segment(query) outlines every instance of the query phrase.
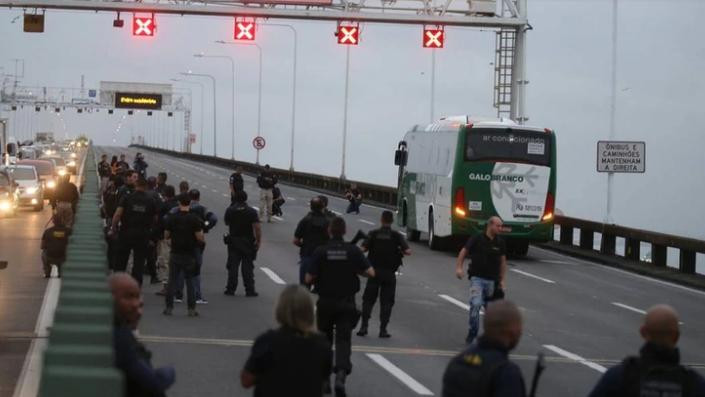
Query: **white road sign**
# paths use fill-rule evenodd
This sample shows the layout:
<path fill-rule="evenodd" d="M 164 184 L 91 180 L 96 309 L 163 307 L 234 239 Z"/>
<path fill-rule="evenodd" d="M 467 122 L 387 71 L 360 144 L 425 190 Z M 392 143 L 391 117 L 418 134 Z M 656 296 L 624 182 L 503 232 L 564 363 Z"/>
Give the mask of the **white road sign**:
<path fill-rule="evenodd" d="M 633 141 L 598 141 L 597 148 L 597 172 L 622 173 L 645 173 L 645 142 Z"/>

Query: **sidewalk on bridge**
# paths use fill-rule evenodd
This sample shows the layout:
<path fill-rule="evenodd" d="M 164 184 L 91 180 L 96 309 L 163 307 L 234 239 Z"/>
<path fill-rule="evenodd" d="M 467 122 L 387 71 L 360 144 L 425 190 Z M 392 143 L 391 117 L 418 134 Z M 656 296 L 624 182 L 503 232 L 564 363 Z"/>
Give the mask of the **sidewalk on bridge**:
<path fill-rule="evenodd" d="M 536 244 L 536 246 L 572 257 L 598 263 L 604 265 L 617 268 L 656 279 L 666 281 L 700 290 L 705 290 L 705 275 L 699 274 L 687 274 L 680 272 L 677 268 L 665 267 L 657 267 L 647 262 L 636 262 L 622 257 L 610 255 L 605 255 L 597 251 L 590 251 L 574 246 L 567 246 L 554 241 L 541 244 Z"/>

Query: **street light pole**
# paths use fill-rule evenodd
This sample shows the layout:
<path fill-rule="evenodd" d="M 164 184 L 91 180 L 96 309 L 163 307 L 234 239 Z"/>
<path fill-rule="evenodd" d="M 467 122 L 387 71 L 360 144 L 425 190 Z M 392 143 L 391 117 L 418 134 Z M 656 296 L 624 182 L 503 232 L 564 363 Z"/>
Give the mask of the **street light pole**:
<path fill-rule="evenodd" d="M 342 158 L 341 174 L 340 179 L 345 180 L 346 179 L 345 175 L 346 151 L 347 132 L 348 104 L 349 80 L 350 52 L 350 46 L 346 46 L 346 60 L 345 77 L 344 100 L 343 128 Z"/>
<path fill-rule="evenodd" d="M 432 53 L 431 58 L 431 87 L 430 110 L 430 123 L 433 123 L 435 118 L 435 81 L 436 59 L 436 49 L 431 49 Z"/>
<path fill-rule="evenodd" d="M 262 48 L 258 44 L 254 43 L 227 42 L 220 40 L 215 42 L 221 44 L 242 45 L 255 46 L 258 50 L 259 59 L 258 88 L 258 94 L 257 127 L 257 137 L 261 136 L 261 116 L 262 94 Z M 259 149 L 257 152 L 256 163 L 259 164 Z"/>
<path fill-rule="evenodd" d="M 290 148 L 290 171 L 294 171 L 294 153 L 296 110 L 296 99 L 297 77 L 297 47 L 298 39 L 297 31 L 292 25 L 284 24 L 260 24 L 264 26 L 285 27 L 291 30 L 293 34 L 293 68 L 292 91 L 291 129 Z"/>
<path fill-rule="evenodd" d="M 217 99 L 216 90 L 216 80 L 212 75 L 199 73 L 195 73 L 188 71 L 190 72 L 183 72 L 180 74 L 187 76 L 206 77 L 211 79 L 213 86 L 213 138 L 214 142 L 213 147 L 213 157 L 217 157 L 217 113 L 216 108 L 217 110 L 216 97 Z"/>
<path fill-rule="evenodd" d="M 194 82 L 186 80 L 180 79 L 171 79 L 171 81 L 180 82 L 188 84 L 195 84 L 199 86 L 201 90 L 201 98 L 200 121 L 200 134 L 199 132 L 200 140 L 200 154 L 203 155 L 204 128 L 204 87 L 203 83 L 199 82 Z M 190 136 L 188 138 L 190 141 Z M 190 130 L 188 133 L 190 134 Z"/>
<path fill-rule="evenodd" d="M 618 54 L 617 50 L 618 24 L 618 0 L 613 0 L 612 25 L 612 44 L 611 87 L 611 103 L 609 121 L 609 136 L 610 140 L 615 140 L 616 136 L 616 111 L 617 89 L 617 58 Z M 605 223 L 612 223 L 612 195 L 614 172 L 608 172 L 607 179 L 607 191 L 606 208 Z"/>
<path fill-rule="evenodd" d="M 235 136 L 236 126 L 235 122 L 236 102 L 235 98 L 236 96 L 236 81 L 235 62 L 233 58 L 229 56 L 223 55 L 207 55 L 202 53 L 200 54 L 194 54 L 194 57 L 203 58 L 226 59 L 230 62 L 231 66 L 232 76 L 232 91 L 231 95 L 232 111 L 231 113 L 232 117 L 232 149 L 231 158 L 235 160 Z"/>

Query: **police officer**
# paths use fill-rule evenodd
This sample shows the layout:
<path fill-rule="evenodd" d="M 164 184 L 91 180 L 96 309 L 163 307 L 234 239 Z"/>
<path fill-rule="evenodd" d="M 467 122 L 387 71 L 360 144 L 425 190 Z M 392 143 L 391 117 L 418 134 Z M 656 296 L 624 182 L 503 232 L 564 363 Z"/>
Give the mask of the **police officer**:
<path fill-rule="evenodd" d="M 179 204 L 175 196 L 175 188 L 171 185 L 166 185 L 163 190 L 163 196 L 164 200 L 158 208 L 158 231 L 159 241 L 157 247 L 158 256 L 157 259 L 157 274 L 163 285 L 162 290 L 157 292 L 157 295 L 165 296 L 167 291 L 167 283 L 169 271 L 170 249 L 171 249 L 168 242 L 164 237 L 164 230 L 167 217 L 173 208 L 177 208 Z"/>
<path fill-rule="evenodd" d="M 310 202 L 310 212 L 299 222 L 295 231 L 293 243 L 300 248 L 300 262 L 299 283 L 305 286 L 305 276 L 308 264 L 313 253 L 316 248 L 326 243 L 329 239 L 328 228 L 330 220 L 323 212 L 323 205 L 319 197 L 313 197 Z"/>
<path fill-rule="evenodd" d="M 168 176 L 166 172 L 159 172 L 157 176 L 157 181 L 156 190 L 160 195 L 164 196 L 164 191 L 167 185 L 166 183 L 168 178 Z"/>
<path fill-rule="evenodd" d="M 466 339 L 467 344 L 472 343 L 479 331 L 479 324 L 480 310 L 495 294 L 496 287 L 503 291 L 505 289 L 504 282 L 507 269 L 506 244 L 499 234 L 502 228 L 502 220 L 495 216 L 489 219 L 484 233 L 471 237 L 459 253 L 456 263 L 456 277 L 462 279 L 464 275 L 463 263 L 468 254 L 472 260 L 468 270 L 468 274 L 470 281 L 470 297 L 469 330 Z"/>
<path fill-rule="evenodd" d="M 656 305 L 649 309 L 645 315 L 643 324 L 640 329 L 640 333 L 645 342 L 640 351 L 638 357 L 628 357 L 619 364 L 611 368 L 604 374 L 590 394 L 589 397 L 629 397 L 652 396 L 677 396 L 681 397 L 698 396 L 705 396 L 705 379 L 695 371 L 680 364 L 680 354 L 677 345 L 680 335 L 678 315 L 672 307 L 665 305 Z"/>
<path fill-rule="evenodd" d="M 244 182 L 242 174 L 242 167 L 238 166 L 233 173 L 229 176 L 229 183 L 231 195 L 236 191 L 240 191 L 244 190 Z"/>
<path fill-rule="evenodd" d="M 70 181 L 70 175 L 64 175 L 55 189 L 53 197 L 54 205 L 55 209 L 65 208 L 70 216 L 65 221 L 65 225 L 70 228 L 73 226 L 73 221 L 80 195 L 77 186 Z"/>
<path fill-rule="evenodd" d="M 240 267 L 247 297 L 254 297 L 259 296 L 255 290 L 254 275 L 254 260 L 261 243 L 261 224 L 255 209 L 247 205 L 247 193 L 243 190 L 235 190 L 232 195 L 233 203 L 225 212 L 224 221 L 229 228 L 228 244 L 228 257 L 226 266 L 228 271 L 227 283 L 224 294 L 234 296 L 238 281 L 238 270 Z"/>
<path fill-rule="evenodd" d="M 118 202 L 126 196 L 131 194 L 135 189 L 136 183 L 139 179 L 139 175 L 133 170 L 127 170 L 123 175 L 124 180 L 124 184 L 118 189 L 117 196 Z"/>
<path fill-rule="evenodd" d="M 271 222 L 273 195 L 273 189 L 278 180 L 276 175 L 271 171 L 270 167 L 267 163 L 257 178 L 257 183 L 260 188 L 260 204 L 259 215 L 262 219 L 266 212 L 267 222 Z"/>
<path fill-rule="evenodd" d="M 451 360 L 446 369 L 443 376 L 442 397 L 463 397 L 467 396 L 488 397 L 526 397 L 524 382 L 520 368 L 508 358 L 508 353 L 518 345 L 522 332 L 522 318 L 517 306 L 510 301 L 500 300 L 489 304 L 484 319 L 484 333 L 477 341 Z"/>
<path fill-rule="evenodd" d="M 363 294 L 362 317 L 362 323 L 357 335 L 364 336 L 368 334 L 368 324 L 373 307 L 379 294 L 380 300 L 380 324 L 379 338 L 386 338 L 392 337 L 387 330 L 395 297 L 396 283 L 396 277 L 395 273 L 402 263 L 402 255 L 411 255 L 411 251 L 404 238 L 399 232 L 392 230 L 393 216 L 392 211 L 383 211 L 381 218 L 381 228 L 369 232 L 368 237 L 363 243 L 363 251 L 368 251 L 368 259 L 374 268 L 376 276 L 368 280 Z"/>
<path fill-rule="evenodd" d="M 111 224 L 111 234 L 113 235 L 117 232 L 119 224 L 118 251 L 118 261 L 116 265 L 116 271 L 125 271 L 131 251 L 133 255 L 133 262 L 132 275 L 141 286 L 144 267 L 148 252 L 148 242 L 152 232 L 152 228 L 157 222 L 157 210 L 155 201 L 146 193 L 147 184 L 144 179 L 137 179 L 134 192 L 121 198 Z"/>
<path fill-rule="evenodd" d="M 140 178 L 146 179 L 147 177 L 147 172 L 148 164 L 144 161 L 144 157 L 141 153 L 137 153 L 133 165 L 134 170 L 139 174 Z"/>
<path fill-rule="evenodd" d="M 147 259 L 146 264 L 146 269 L 150 277 L 150 284 L 158 284 L 160 281 L 157 276 L 157 267 L 156 267 L 158 255 L 157 248 L 158 243 L 161 238 L 160 228 L 155 227 L 149 242 Z M 152 176 L 147 178 L 147 194 L 155 203 L 158 213 L 160 207 L 163 202 L 163 199 L 161 195 L 157 190 L 157 178 Z"/>
<path fill-rule="evenodd" d="M 360 289 L 359 275 L 374 277 L 375 273 L 368 260 L 357 246 L 343 241 L 346 230 L 345 220 L 337 216 L 331 222 L 329 228 L 331 239 L 328 243 L 317 248 L 312 255 L 305 279 L 307 284 L 316 283 L 316 291 L 319 296 L 317 304 L 317 322 L 319 330 L 325 334 L 332 345 L 335 339 L 335 391 L 336 397 L 345 397 L 345 379 L 352 371 L 351 354 L 351 335 L 359 317 L 359 313 L 356 306 L 355 295 Z"/>
<path fill-rule="evenodd" d="M 110 165 L 107 160 L 107 154 L 101 154 L 101 160 L 98 164 L 98 172 L 100 179 L 100 190 L 101 194 L 106 191 L 108 181 L 109 181 L 111 174 L 111 169 Z"/>
<path fill-rule="evenodd" d="M 318 196 L 321 201 L 324 208 L 323 207 L 323 212 L 329 220 L 332 220 L 335 216 L 336 218 L 336 214 L 328 208 L 329 200 L 328 202 L 328 197 L 324 195 L 320 195 Z"/>

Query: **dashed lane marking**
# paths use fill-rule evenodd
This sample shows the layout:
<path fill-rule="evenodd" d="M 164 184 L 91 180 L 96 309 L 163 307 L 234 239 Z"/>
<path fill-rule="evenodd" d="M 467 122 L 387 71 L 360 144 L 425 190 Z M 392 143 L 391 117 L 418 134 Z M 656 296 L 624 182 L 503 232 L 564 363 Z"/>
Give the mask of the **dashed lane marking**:
<path fill-rule="evenodd" d="M 275 283 L 280 285 L 284 285 L 287 283 L 282 279 L 273 271 L 267 267 L 260 267 L 260 271 L 261 270 Z"/>
<path fill-rule="evenodd" d="M 381 355 L 376 353 L 367 353 L 366 355 L 374 362 L 384 369 L 401 382 L 417 394 L 425 396 L 430 396 L 434 395 L 431 391 L 398 367 Z"/>
<path fill-rule="evenodd" d="M 364 219 L 358 219 L 359 222 L 374 226 L 375 224 L 374 222 L 368 221 Z"/>
<path fill-rule="evenodd" d="M 640 309 L 624 304 L 617 302 L 612 302 L 612 305 L 622 308 L 629 311 L 644 315 L 647 313 L 645 310 Z M 679 321 L 680 326 L 681 325 L 685 324 L 684 323 Z"/>
<path fill-rule="evenodd" d="M 603 366 L 594 362 L 588 360 L 578 355 L 565 350 L 553 345 L 544 345 L 545 348 L 559 355 L 572 360 L 588 367 L 602 373 L 606 372 L 606 368 Z"/>
<path fill-rule="evenodd" d="M 465 303 L 450 296 L 443 294 L 439 294 L 438 296 L 443 299 L 467 311 L 469 311 L 469 305 Z"/>
<path fill-rule="evenodd" d="M 555 281 L 538 276 L 531 273 L 530 273 L 516 269 L 510 269 L 510 271 L 532 278 L 551 284 L 555 284 Z"/>
<path fill-rule="evenodd" d="M 279 221 L 284 221 L 284 218 L 278 216 L 274 216 L 273 214 L 272 218 Z"/>

